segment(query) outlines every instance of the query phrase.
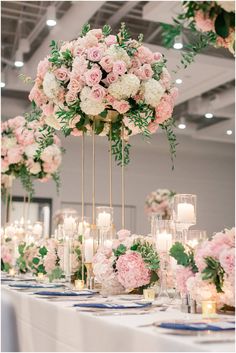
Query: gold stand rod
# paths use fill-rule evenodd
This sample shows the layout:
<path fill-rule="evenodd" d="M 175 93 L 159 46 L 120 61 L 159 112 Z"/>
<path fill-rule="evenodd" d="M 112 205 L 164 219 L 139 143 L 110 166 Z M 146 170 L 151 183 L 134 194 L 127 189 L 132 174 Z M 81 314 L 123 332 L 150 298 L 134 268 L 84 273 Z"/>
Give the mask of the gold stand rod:
<path fill-rule="evenodd" d="M 8 216 L 8 220 L 9 224 L 11 222 L 11 218 L 12 204 L 12 187 L 8 190 L 10 190 L 9 195 L 9 203 Z"/>
<path fill-rule="evenodd" d="M 8 208 L 9 194 L 9 190 L 10 189 L 6 188 L 6 198 L 5 213 L 5 226 L 8 222 Z"/>
<path fill-rule="evenodd" d="M 124 162 L 124 149 L 125 145 L 124 138 L 124 127 L 122 123 L 122 167 L 121 165 L 122 171 L 122 228 L 125 229 L 125 178 L 124 174 L 125 172 L 124 167 L 125 169 Z"/>
<path fill-rule="evenodd" d="M 26 195 L 24 195 L 23 200 L 23 218 L 25 221 L 25 217 L 26 215 L 25 216 L 26 202 Z"/>
<path fill-rule="evenodd" d="M 28 192 L 27 201 L 27 209 L 25 222 L 26 224 L 26 218 L 28 221 L 29 217 L 30 206 L 31 198 L 30 200 L 30 195 Z"/>
<path fill-rule="evenodd" d="M 92 164 L 93 162 L 92 172 L 93 176 L 92 174 L 92 221 L 93 227 L 96 223 L 95 222 L 95 119 L 93 124 L 92 141 Z"/>
<path fill-rule="evenodd" d="M 82 226 L 83 232 L 84 234 L 84 133 L 83 131 L 82 138 L 82 147 L 81 152 L 82 150 L 81 161 L 81 196 L 82 214 Z M 82 279 L 84 282 L 84 235 L 83 233 L 82 236 Z"/>
<path fill-rule="evenodd" d="M 111 137 L 112 133 L 111 131 L 112 125 L 110 125 L 110 142 L 109 159 L 109 188 L 110 202 L 110 206 L 112 209 L 112 195 L 113 197 L 112 192 L 112 138 L 111 140 L 112 136 Z"/>

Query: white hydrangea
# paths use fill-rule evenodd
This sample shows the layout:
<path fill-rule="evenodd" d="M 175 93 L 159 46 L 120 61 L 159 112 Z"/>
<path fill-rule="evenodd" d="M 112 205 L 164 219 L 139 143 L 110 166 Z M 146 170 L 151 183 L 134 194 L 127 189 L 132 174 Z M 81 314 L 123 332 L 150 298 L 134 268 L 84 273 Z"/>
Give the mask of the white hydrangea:
<path fill-rule="evenodd" d="M 112 57 L 113 61 L 122 60 L 123 60 L 128 68 L 131 67 L 131 61 L 129 56 L 125 50 L 119 46 L 118 46 L 114 44 L 110 46 L 105 53 L 105 55 L 108 55 Z"/>
<path fill-rule="evenodd" d="M 126 74 L 122 76 L 117 81 L 111 84 L 108 88 L 108 92 L 114 97 L 119 100 L 126 99 L 132 97 L 136 95 L 139 89 L 140 85 L 140 81 L 136 75 L 132 74 Z"/>
<path fill-rule="evenodd" d="M 86 114 L 91 115 L 97 115 L 104 111 L 105 107 L 105 104 L 101 102 L 92 100 L 88 97 L 90 97 L 91 89 L 87 86 L 83 88 L 80 94 L 81 104 L 80 102 L 80 107 L 82 111 Z"/>
<path fill-rule="evenodd" d="M 54 115 L 48 115 L 50 116 L 45 116 L 44 119 L 45 123 L 50 126 L 54 128 L 56 130 L 60 130 L 61 128 L 60 122 L 56 116 Z"/>
<path fill-rule="evenodd" d="M 46 96 L 50 99 L 56 99 L 58 92 L 60 86 L 53 73 L 49 72 L 47 72 L 44 77 L 43 84 L 43 89 Z"/>
<path fill-rule="evenodd" d="M 165 91 L 165 90 L 161 84 L 157 81 L 154 79 L 152 78 L 142 84 L 142 89 L 144 97 L 145 102 L 153 107 L 156 107 L 160 101 Z"/>
<path fill-rule="evenodd" d="M 30 166 L 29 170 L 31 174 L 34 174 L 35 175 L 41 172 L 41 166 L 39 162 L 33 162 Z"/>
<path fill-rule="evenodd" d="M 11 148 L 15 146 L 16 146 L 17 142 L 16 138 L 14 137 L 3 137 L 2 140 L 2 148 L 10 149 Z"/>
<path fill-rule="evenodd" d="M 28 158 L 34 158 L 37 150 L 39 149 L 39 147 L 38 143 L 34 143 L 34 144 L 29 145 L 25 147 L 25 153 Z"/>

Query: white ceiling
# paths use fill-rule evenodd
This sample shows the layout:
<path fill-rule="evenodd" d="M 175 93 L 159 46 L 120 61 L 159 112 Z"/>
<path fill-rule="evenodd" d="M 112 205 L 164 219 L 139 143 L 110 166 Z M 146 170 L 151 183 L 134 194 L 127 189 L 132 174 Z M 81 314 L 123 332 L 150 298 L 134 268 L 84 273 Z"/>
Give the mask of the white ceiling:
<path fill-rule="evenodd" d="M 132 33 L 146 30 L 145 37 L 148 46 L 153 50 L 163 52 L 168 60 L 168 70 L 172 71 L 180 61 L 180 53 L 174 49 L 168 50 L 160 46 L 160 35 L 159 22 L 169 22 L 171 17 L 177 12 L 178 2 L 174 1 L 132 2 L 114 1 L 107 2 L 103 1 L 73 1 L 68 8 L 62 13 L 56 27 L 50 30 L 42 39 L 39 46 L 29 56 L 23 69 L 17 70 L 8 65 L 5 70 L 7 75 L 7 86 L 2 92 L 2 116 L 8 118 L 21 113 L 29 107 L 27 96 L 30 88 L 22 83 L 17 76 L 21 72 L 34 77 L 38 61 L 48 54 L 50 41 L 59 39 L 70 40 L 76 37 L 85 22 L 91 22 L 95 26 L 100 26 L 107 22 L 111 23 L 115 29 L 123 19 L 132 30 Z M 228 137 L 225 132 L 228 128 L 234 130 L 234 87 L 232 83 L 235 77 L 233 57 L 225 50 L 213 50 L 198 56 L 193 64 L 187 70 L 182 70 L 177 74 L 172 74 L 174 79 L 179 77 L 183 80 L 183 84 L 178 86 L 180 93 L 177 103 L 176 116 L 179 117 L 179 110 L 188 117 L 187 130 L 177 131 L 197 138 L 230 142 L 234 142 L 234 134 Z M 228 118 L 197 131 L 199 124 L 205 121 L 203 115 L 210 96 L 218 95 L 213 104 L 214 114 L 218 117 Z M 197 126 L 196 119 L 191 121 L 192 113 L 199 116 Z M 222 86 L 219 90 L 215 90 L 218 86 Z M 200 98 L 196 102 L 196 96 Z M 194 110 L 189 109 L 194 106 Z"/>

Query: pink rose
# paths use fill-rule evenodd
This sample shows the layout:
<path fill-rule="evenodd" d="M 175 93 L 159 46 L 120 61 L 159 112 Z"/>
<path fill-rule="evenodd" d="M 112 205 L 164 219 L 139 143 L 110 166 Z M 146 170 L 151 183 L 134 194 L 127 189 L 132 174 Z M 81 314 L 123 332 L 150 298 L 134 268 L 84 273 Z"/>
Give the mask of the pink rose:
<path fill-rule="evenodd" d="M 8 120 L 8 125 L 10 129 L 16 129 L 20 127 L 23 127 L 24 126 L 26 121 L 24 117 L 20 116 L 18 116 L 16 117 Z"/>
<path fill-rule="evenodd" d="M 97 39 L 101 39 L 103 36 L 102 29 L 93 29 L 89 31 L 89 33 L 94 35 Z"/>
<path fill-rule="evenodd" d="M 108 85 L 109 85 L 117 81 L 118 77 L 115 73 L 112 72 L 108 74 L 105 80 Z"/>
<path fill-rule="evenodd" d="M 2 158 L 1 161 L 1 172 L 4 173 L 9 169 L 9 162 L 7 158 Z"/>
<path fill-rule="evenodd" d="M 50 61 L 49 63 L 47 56 L 45 59 L 40 61 L 37 68 L 37 75 L 42 81 L 45 75 L 48 71 L 51 65 Z"/>
<path fill-rule="evenodd" d="M 102 48 L 98 47 L 92 47 L 87 50 L 87 56 L 88 60 L 95 62 L 97 62 L 101 60 L 103 53 L 103 52 Z"/>
<path fill-rule="evenodd" d="M 80 115 L 77 115 L 70 120 L 68 125 L 70 126 L 68 127 L 72 129 L 75 128 L 77 123 L 80 121 L 81 117 Z"/>
<path fill-rule="evenodd" d="M 36 83 L 31 90 L 29 95 L 29 99 L 30 101 L 34 101 L 35 103 L 38 107 L 42 106 L 42 105 L 47 103 L 48 99 L 38 87 Z"/>
<path fill-rule="evenodd" d="M 93 67 L 93 68 L 88 70 L 85 74 L 85 80 L 87 85 L 89 86 L 93 86 L 97 84 L 101 81 L 102 77 L 102 73 L 100 69 L 97 67 Z"/>
<path fill-rule="evenodd" d="M 68 88 L 68 90 L 72 93 L 76 94 L 81 91 L 81 90 L 83 87 L 83 86 L 82 82 L 77 80 L 77 79 L 72 78 L 71 80 L 70 78 L 70 81 L 67 88 Z"/>
<path fill-rule="evenodd" d="M 10 164 L 15 164 L 21 162 L 22 159 L 23 149 L 22 147 L 17 146 L 15 147 L 14 147 L 8 150 L 8 154 L 7 156 L 9 165 Z"/>
<path fill-rule="evenodd" d="M 113 67 L 113 60 L 110 56 L 106 55 L 107 56 L 102 57 L 101 61 L 99 63 L 103 69 L 107 72 L 111 72 Z"/>
<path fill-rule="evenodd" d="M 136 68 L 138 69 L 141 65 L 141 64 L 140 60 L 136 57 L 131 60 L 131 65 L 133 69 L 137 69 Z"/>
<path fill-rule="evenodd" d="M 41 183 L 45 183 L 49 181 L 50 179 L 50 177 L 48 176 L 45 177 L 40 179 L 38 179 Z"/>
<path fill-rule="evenodd" d="M 161 73 L 160 80 L 162 82 L 160 82 L 165 89 L 169 89 L 171 84 L 171 77 L 167 69 L 163 68 L 162 75 Z"/>
<path fill-rule="evenodd" d="M 117 234 L 120 241 L 121 239 L 121 241 L 125 239 L 131 235 L 131 232 L 129 230 L 125 229 L 122 229 L 118 231 Z"/>
<path fill-rule="evenodd" d="M 124 100 L 120 100 L 122 101 L 116 101 L 112 104 L 113 108 L 119 112 L 121 114 L 123 114 L 127 112 L 130 108 L 130 106 L 128 102 Z"/>
<path fill-rule="evenodd" d="M 56 263 L 57 257 L 55 253 L 55 251 L 51 250 L 49 250 L 45 256 L 44 259 L 44 263 L 45 269 L 47 273 L 51 273 L 54 268 L 56 267 Z"/>
<path fill-rule="evenodd" d="M 133 251 L 127 251 L 127 253 L 119 257 L 116 263 L 116 266 L 118 279 L 122 286 L 128 289 L 132 289 L 140 287 L 149 284 L 150 280 L 150 276 L 151 272 L 146 266 L 144 262 L 140 253 Z"/>
<path fill-rule="evenodd" d="M 141 66 L 139 70 L 140 74 L 140 78 L 143 80 L 145 80 L 150 79 L 153 75 L 154 72 L 153 71 L 150 64 L 145 64 Z"/>
<path fill-rule="evenodd" d="M 82 136 L 83 132 L 82 131 L 77 129 L 78 128 L 74 128 L 71 133 L 72 136 Z"/>
<path fill-rule="evenodd" d="M 154 54 L 153 52 L 153 57 L 154 61 L 160 61 L 162 58 L 163 57 L 161 53 L 157 52 L 155 52 Z"/>
<path fill-rule="evenodd" d="M 52 103 L 47 103 L 49 104 L 43 105 L 41 109 L 42 109 L 44 115 L 48 116 L 53 114 L 54 112 L 54 107 Z"/>
<path fill-rule="evenodd" d="M 155 118 L 156 116 L 155 122 L 159 124 L 163 123 L 163 122 L 171 117 L 173 110 L 174 103 L 172 98 L 170 95 L 166 94 L 161 98 L 161 100 L 160 102 L 155 109 Z"/>
<path fill-rule="evenodd" d="M 15 133 L 18 143 L 24 146 L 30 145 L 30 144 L 34 143 L 35 139 L 34 136 L 34 132 L 31 130 L 26 129 L 18 128 Z"/>
<path fill-rule="evenodd" d="M 149 122 L 148 129 L 151 134 L 152 134 L 156 132 L 159 126 L 156 122 L 151 122 L 150 124 Z"/>
<path fill-rule="evenodd" d="M 73 102 L 77 100 L 78 96 L 77 98 L 77 93 L 73 91 L 68 91 L 65 97 L 65 99 L 68 104 Z"/>
<path fill-rule="evenodd" d="M 96 101 L 102 101 L 106 94 L 106 92 L 105 88 L 98 84 L 92 87 L 90 95 L 91 99 L 92 99 Z"/>
<path fill-rule="evenodd" d="M 113 67 L 113 73 L 116 75 L 123 75 L 127 70 L 125 62 L 122 60 L 118 60 L 114 62 Z"/>
<path fill-rule="evenodd" d="M 117 39 L 115 35 L 109 35 L 105 38 L 105 42 L 107 46 L 110 46 L 117 43 Z"/>
<path fill-rule="evenodd" d="M 131 134 L 134 135 L 136 135 L 140 133 L 141 131 L 138 126 L 135 125 L 129 118 L 125 116 L 123 120 L 124 125 L 130 130 L 131 130 Z"/>
<path fill-rule="evenodd" d="M 214 21 L 207 16 L 209 15 L 205 15 L 203 11 L 200 10 L 196 12 L 195 15 L 194 19 L 196 24 L 197 29 L 203 32 L 214 31 Z"/>
<path fill-rule="evenodd" d="M 57 69 L 53 72 L 56 78 L 61 81 L 67 81 L 69 78 L 69 70 L 65 68 L 62 67 Z"/>
<path fill-rule="evenodd" d="M 134 54 L 136 55 L 142 64 L 147 63 L 152 63 L 153 59 L 153 54 L 150 49 L 144 46 L 140 46 L 137 50 L 138 51 Z"/>

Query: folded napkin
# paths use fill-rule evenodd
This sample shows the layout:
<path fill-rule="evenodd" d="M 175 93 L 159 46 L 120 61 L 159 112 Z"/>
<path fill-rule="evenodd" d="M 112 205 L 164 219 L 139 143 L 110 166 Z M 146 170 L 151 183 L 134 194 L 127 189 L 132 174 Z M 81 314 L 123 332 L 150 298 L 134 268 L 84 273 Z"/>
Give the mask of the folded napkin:
<path fill-rule="evenodd" d="M 169 329 L 183 330 L 202 331 L 208 330 L 213 331 L 222 331 L 226 330 L 226 331 L 235 329 L 235 322 L 233 321 L 222 321 L 220 322 L 210 323 L 200 322 L 184 323 L 180 323 L 164 322 L 158 325 L 158 327 Z"/>
<path fill-rule="evenodd" d="M 64 292 L 46 291 L 40 291 L 33 293 L 35 294 L 45 296 L 91 296 L 97 293 L 87 290 L 82 290 L 78 292 Z"/>
<path fill-rule="evenodd" d="M 42 284 L 38 283 L 38 284 L 20 283 L 16 283 L 12 284 L 9 284 L 10 287 L 17 288 L 58 288 L 63 286 L 65 285 L 57 284 Z"/>
<path fill-rule="evenodd" d="M 84 303 L 74 304 L 73 306 L 77 307 L 86 308 L 91 308 L 110 309 L 127 309 L 138 308 L 142 308 L 147 307 L 152 305 L 151 301 L 146 303 L 123 303 L 125 304 L 117 303 L 119 304 L 113 303 Z"/>

